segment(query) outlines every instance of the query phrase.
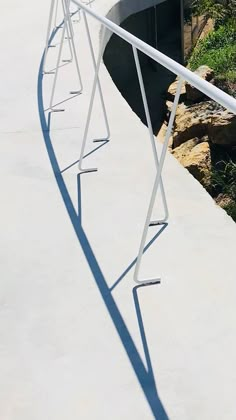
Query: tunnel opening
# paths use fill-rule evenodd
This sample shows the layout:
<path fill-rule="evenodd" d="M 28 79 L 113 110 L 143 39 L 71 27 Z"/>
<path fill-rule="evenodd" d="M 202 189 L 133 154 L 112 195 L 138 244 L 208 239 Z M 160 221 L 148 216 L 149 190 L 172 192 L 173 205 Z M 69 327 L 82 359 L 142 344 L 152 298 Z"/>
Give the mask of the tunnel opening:
<path fill-rule="evenodd" d="M 178 62 L 182 63 L 182 57 L 181 0 L 167 0 L 157 5 L 132 15 L 122 22 L 121 27 L 142 40 Z M 127 102 L 143 123 L 147 125 L 137 74 L 131 46 L 115 34 L 113 34 L 106 47 L 103 58 L 108 71 L 118 89 Z M 157 63 L 139 51 L 139 57 L 150 113 L 154 135 L 158 133 L 163 123 L 167 116 L 166 97 L 169 85 L 174 81 L 176 76 L 168 70 Z"/>

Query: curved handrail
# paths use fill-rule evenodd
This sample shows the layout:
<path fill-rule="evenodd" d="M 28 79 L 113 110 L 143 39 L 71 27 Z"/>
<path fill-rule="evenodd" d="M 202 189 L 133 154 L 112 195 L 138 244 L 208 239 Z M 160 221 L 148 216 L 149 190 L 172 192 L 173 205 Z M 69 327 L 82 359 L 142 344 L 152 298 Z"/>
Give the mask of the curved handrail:
<path fill-rule="evenodd" d="M 69 7 L 71 2 L 75 4 L 82 13 L 85 23 L 95 73 L 85 128 L 82 143 L 79 162 L 79 170 L 82 172 L 92 172 L 98 170 L 95 168 L 84 169 L 83 165 L 83 161 L 93 107 L 96 88 L 98 87 L 102 105 L 107 132 L 106 141 L 110 138 L 110 133 L 106 111 L 99 76 L 99 71 L 106 41 L 106 36 L 105 29 L 107 29 L 121 38 L 132 46 L 135 64 L 137 72 L 148 128 L 156 170 L 155 178 L 139 249 L 134 275 L 135 282 L 139 284 L 147 284 L 160 282 L 160 278 L 155 277 L 143 280 L 139 280 L 139 273 L 147 236 L 149 226 L 155 224 L 165 224 L 168 218 L 168 210 L 162 176 L 162 172 L 168 147 L 168 143 L 172 130 L 183 83 L 186 81 L 204 94 L 232 112 L 236 114 L 236 100 L 232 97 L 183 66 L 130 33 L 105 17 L 100 15 L 80 1 L 76 0 L 61 0 L 65 2 L 66 10 L 64 24 L 66 25 L 69 21 L 68 28 L 71 25 Z M 138 51 L 140 51 L 176 75 L 179 79 L 175 97 L 161 153 L 160 160 L 157 155 L 156 145 L 153 132 L 142 73 L 140 65 Z M 98 57 L 96 62 L 90 35 L 89 27 L 87 21 L 86 15 L 89 15 L 101 23 L 102 32 Z M 157 194 L 158 188 L 161 190 L 161 195 L 165 213 L 165 218 L 151 222 L 152 214 Z M 60 55 L 59 53 L 56 74 L 57 74 L 59 65 Z M 64 33 L 62 33 L 61 46 L 64 38 Z M 55 75 L 54 88 L 56 78 Z M 100 141 L 105 139 L 97 139 Z"/>
<path fill-rule="evenodd" d="M 86 6 L 78 0 L 70 0 L 89 15 L 98 20 L 101 24 L 127 42 L 172 72 L 186 81 L 209 97 L 236 114 L 236 100 L 210 83 L 204 80 L 199 76 L 167 56 L 146 43 L 111 21 L 105 17 L 101 16 L 92 9 Z"/>

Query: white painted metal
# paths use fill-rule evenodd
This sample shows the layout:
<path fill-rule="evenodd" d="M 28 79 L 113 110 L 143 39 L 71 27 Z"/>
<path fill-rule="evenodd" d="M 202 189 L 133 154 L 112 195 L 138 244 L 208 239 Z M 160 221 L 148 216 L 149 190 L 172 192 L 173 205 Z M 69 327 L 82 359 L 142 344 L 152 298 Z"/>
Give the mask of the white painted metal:
<path fill-rule="evenodd" d="M 63 22 L 63 27 L 58 56 L 56 65 L 55 74 L 51 96 L 49 106 L 54 112 L 63 111 L 63 109 L 53 109 L 53 101 L 55 92 L 62 52 L 64 40 L 65 40 L 65 34 L 66 32 L 70 53 L 70 59 L 63 59 L 62 62 L 71 63 L 75 58 L 75 63 L 79 81 L 79 89 L 76 91 L 72 91 L 73 94 L 78 94 L 82 92 L 83 88 L 77 55 L 75 46 L 74 41 L 74 31 L 71 18 L 74 13 L 78 12 L 80 21 L 80 7 L 73 13 L 70 12 L 70 0 L 61 0 L 64 21 Z M 59 0 L 51 0 L 51 3 L 49 17 L 47 30 L 45 50 L 44 56 L 43 71 L 44 74 L 54 74 L 54 71 L 46 71 L 46 64 L 49 46 L 50 47 L 54 46 L 50 44 L 50 38 L 52 27 L 53 17 L 54 15 L 54 26 L 53 30 L 55 30 L 57 24 L 58 6 Z M 94 0 L 87 1 L 82 2 L 87 5 L 91 5 Z"/>
<path fill-rule="evenodd" d="M 79 64 L 74 40 L 74 33 L 73 31 L 71 19 L 69 7 L 69 1 L 67 0 L 62 0 L 63 9 L 64 13 L 64 21 L 58 55 L 55 73 L 52 90 L 49 106 L 50 110 L 58 112 L 59 111 L 63 111 L 63 109 L 54 109 L 53 103 L 55 92 L 58 76 L 61 59 L 64 40 L 65 36 L 65 32 L 67 31 L 71 44 L 73 57 L 74 57 L 76 69 L 78 77 L 79 84 L 79 88 L 77 91 L 73 91 L 73 93 L 77 93 L 78 94 L 82 92 L 83 88 L 82 80 L 80 72 Z"/>
<path fill-rule="evenodd" d="M 62 0 L 62 7 L 63 11 L 64 21 L 66 32 L 68 42 L 70 53 L 70 58 L 68 59 L 63 59 L 62 62 L 72 62 L 73 58 L 73 55 L 71 41 L 74 36 L 73 26 L 72 25 L 69 27 L 70 20 L 67 18 L 66 20 L 66 13 L 67 15 L 65 3 L 67 2 Z M 64 39 L 61 41 L 64 42 Z"/>
<path fill-rule="evenodd" d="M 107 137 L 95 141 L 103 141 L 109 139 L 110 133 L 106 110 L 101 86 L 99 78 L 99 71 L 104 48 L 105 33 L 105 29 L 107 29 L 129 43 L 132 47 L 146 118 L 156 169 L 156 177 L 151 196 L 140 245 L 134 275 L 135 282 L 139 284 L 147 284 L 159 282 L 161 278 L 139 280 L 139 273 L 143 254 L 147 237 L 148 227 L 151 225 L 162 224 L 166 223 L 168 216 L 168 210 L 162 177 L 162 173 L 169 140 L 173 126 L 177 107 L 183 82 L 187 81 L 211 98 L 230 110 L 236 113 L 236 100 L 209 83 L 205 81 L 192 72 L 123 29 L 106 18 L 99 15 L 87 5 L 91 5 L 92 1 L 88 2 L 86 7 L 83 1 L 71 0 L 83 13 L 93 64 L 95 72 L 93 85 L 87 117 L 81 149 L 79 163 L 79 168 L 81 172 L 92 172 L 97 170 L 97 168 L 83 168 L 83 159 L 91 120 L 94 101 L 97 85 L 98 88 L 107 131 Z M 175 74 L 179 77 L 179 82 L 173 106 L 159 163 L 153 132 L 150 115 L 142 74 L 138 54 L 139 50 Z M 64 19 L 65 23 L 63 29 L 54 81 L 50 103 L 50 107 L 53 111 L 53 101 L 61 56 L 62 49 L 66 28 L 68 26 L 72 44 L 72 48 L 75 58 L 82 91 L 82 85 L 74 42 L 74 36 L 69 8 L 70 0 L 62 0 L 64 11 Z M 88 24 L 86 14 L 92 16 L 102 24 L 102 34 L 99 54 L 96 62 Z M 157 192 L 160 185 L 160 188 L 165 214 L 163 219 L 151 222 L 152 213 L 156 198 Z M 53 14 L 52 10 L 55 1 L 52 0 L 49 21 Z M 47 34 L 47 39 L 49 39 L 49 26 Z"/>
<path fill-rule="evenodd" d="M 44 58 L 43 69 L 43 73 L 46 74 L 54 74 L 54 71 L 47 71 L 46 68 L 47 57 L 48 53 L 48 49 L 51 47 L 55 47 L 55 45 L 51 45 L 50 42 L 51 30 L 55 31 L 55 30 L 57 26 L 58 6 L 59 0 L 52 0 L 51 3 L 49 17 L 47 31 L 45 49 Z M 63 13 L 63 17 L 66 27 L 66 31 L 67 37 L 70 53 L 70 58 L 66 60 L 62 60 L 65 62 L 72 62 L 73 58 L 70 32 L 68 26 L 68 24 L 65 18 L 66 13 L 65 8 L 65 3 L 64 5 L 65 0 L 61 0 Z M 54 17 L 54 27 L 53 24 L 53 15 Z M 63 41 L 64 43 L 64 38 Z"/>
<path fill-rule="evenodd" d="M 156 167 L 157 171 L 158 170 L 159 164 L 157 152 L 156 147 L 156 143 L 155 138 L 153 134 L 153 130 L 150 115 L 144 84 L 142 74 L 140 63 L 137 50 L 134 46 L 133 51 L 135 63 L 137 71 L 139 82 L 142 98 L 145 111 L 146 118 L 148 127 L 149 135 L 152 147 L 154 159 Z M 163 202 L 164 210 L 165 214 L 164 218 L 160 220 L 156 220 L 151 222 L 152 225 L 162 224 L 166 222 L 168 219 L 169 214 L 163 182 L 161 177 L 160 184 L 161 194 Z"/>
<path fill-rule="evenodd" d="M 151 279 L 139 280 L 138 276 L 139 274 L 143 253 L 147 237 L 148 229 L 150 225 L 151 218 L 155 202 L 158 189 L 161 182 L 161 176 L 168 147 L 169 138 L 170 138 L 173 125 L 178 104 L 182 86 L 184 80 L 180 79 L 178 85 L 175 97 L 167 130 L 160 159 L 160 162 L 158 166 L 155 180 L 152 192 L 148 210 L 145 223 L 140 245 L 138 255 L 137 262 L 135 267 L 134 276 L 134 281 L 139 284 L 145 284 L 156 283 L 160 282 L 160 278 L 155 277 Z"/>
<path fill-rule="evenodd" d="M 50 10 L 48 24 L 46 38 L 45 48 L 44 55 L 43 69 L 43 73 L 46 73 L 45 67 L 46 69 L 46 63 L 49 46 L 50 36 L 51 31 L 52 27 L 52 23 L 54 11 L 55 5 L 55 0 L 51 0 Z"/>
<path fill-rule="evenodd" d="M 94 101 L 96 90 L 97 84 L 98 86 L 99 75 L 99 71 L 103 53 L 103 43 L 102 41 L 101 45 L 97 61 L 95 68 L 95 72 L 94 79 L 91 96 L 90 101 L 87 118 L 85 128 L 82 144 L 81 149 L 79 163 L 79 169 L 83 172 L 92 172 L 97 171 L 97 168 L 90 168 L 84 169 L 82 166 L 85 148 L 88 136 L 88 132 L 90 124 L 92 113 Z M 102 40 L 104 39 L 104 33 L 105 29 L 103 25 L 102 30 Z"/>
<path fill-rule="evenodd" d="M 90 33 L 86 15 L 83 10 L 83 15 L 90 49 L 94 68 L 95 73 L 93 86 L 92 91 L 87 119 L 85 129 L 81 150 L 80 154 L 79 165 L 79 170 L 83 172 L 92 172 L 98 170 L 95 168 L 88 168 L 86 169 L 82 167 L 84 153 L 87 140 L 89 127 L 90 125 L 93 107 L 96 90 L 97 85 L 98 87 L 105 123 L 107 133 L 105 137 L 100 139 L 96 139 L 95 142 L 109 140 L 110 136 L 110 130 L 104 100 L 101 86 L 99 78 L 99 72 L 103 51 L 104 32 L 105 28 L 102 28 L 102 34 L 101 45 L 97 63 L 95 57 Z"/>
<path fill-rule="evenodd" d="M 154 186 L 155 168 L 145 128 L 118 92 L 102 64 L 99 73 L 112 132 L 112 143 L 99 151 L 99 172 L 80 176 L 75 165 L 60 173 L 78 158 L 78 138 L 82 139 L 89 97 L 83 93 L 74 101 L 66 102 L 66 112 L 52 117 L 48 123 L 47 101 L 50 77 L 42 77 L 40 68 L 38 89 L 39 115 L 36 104 L 36 73 L 42 53 L 42 24 L 47 25 L 50 0 L 41 0 L 38 8 L 33 1 L 27 0 L 16 8 L 11 1 L 2 3 L 1 14 L 2 21 L 0 43 L 5 58 L 1 62 L 2 80 L 0 106 L 5 111 L 0 113 L 0 183 L 1 195 L 0 242 L 0 420 L 105 420 L 149 420 L 165 418 L 161 411 L 162 406 L 170 420 L 236 420 L 235 396 L 236 370 L 235 298 L 236 294 L 235 269 L 236 225 L 181 165 L 168 152 L 165 161 L 165 185 L 171 216 L 169 225 L 148 250 L 142 262 L 150 275 L 161 274 L 163 285 L 137 288 L 132 276 L 149 196 L 149 185 Z M 90 74 L 86 81 L 86 91 L 91 92 L 93 69 L 84 26 L 79 24 L 75 34 L 80 40 L 81 76 Z M 106 15 L 114 5 L 118 14 L 120 5 L 150 4 L 152 0 L 100 0 L 92 5 L 98 13 Z M 99 48 L 99 24 L 88 17 L 96 56 Z M 94 108 L 92 128 L 94 135 L 104 127 Z M 67 90 L 68 81 L 63 78 L 59 84 L 61 94 Z M 96 166 L 96 153 L 88 157 L 88 165 Z M 69 81 L 73 76 L 72 64 L 65 67 Z M 148 231 L 154 239 L 159 228 Z M 48 65 L 54 65 L 49 49 Z M 29 59 L 29 28 L 32 47 Z M 18 59 L 12 53 L 12 48 L 19 52 Z M 14 30 L 9 31 L 9 20 Z"/>
<path fill-rule="evenodd" d="M 99 70 L 103 52 L 104 28 L 108 29 L 132 45 L 137 72 L 146 116 L 149 134 L 151 142 L 157 172 L 144 227 L 138 254 L 137 262 L 134 273 L 134 281 L 139 284 L 147 284 L 159 282 L 160 278 L 156 278 L 139 280 L 139 273 L 143 254 L 147 237 L 148 227 L 154 224 L 166 223 L 168 217 L 168 211 L 164 188 L 162 180 L 162 171 L 164 164 L 165 158 L 178 104 L 182 85 L 185 80 L 190 83 L 211 98 L 215 100 L 236 114 L 236 100 L 209 83 L 205 81 L 178 63 L 153 48 L 109 20 L 101 16 L 78 1 L 72 0 L 77 6 L 83 10 L 84 15 L 87 13 L 99 21 L 102 25 L 102 30 L 103 36 L 100 46 L 100 50 L 96 67 L 94 80 L 84 135 L 80 154 L 79 167 L 80 170 L 89 172 L 98 170 L 95 168 L 84 169 L 82 165 L 85 148 L 87 140 L 93 105 L 97 84 L 98 84 L 101 97 L 103 99 L 99 78 Z M 180 77 L 170 118 L 161 156 L 159 163 L 153 135 L 149 109 L 146 96 L 137 50 L 139 50 L 175 74 Z M 161 194 L 165 211 L 165 216 L 163 220 L 156 221 L 151 223 L 152 213 L 159 185 L 161 190 Z M 90 39 L 90 47 L 92 52 L 91 37 Z"/>
<path fill-rule="evenodd" d="M 59 0 L 56 0 L 55 10 L 54 19 L 54 28 L 58 27 L 57 26 L 57 22 L 58 10 L 58 6 Z"/>
<path fill-rule="evenodd" d="M 49 17 L 48 23 L 46 40 L 44 58 L 43 69 L 43 73 L 46 74 L 52 74 L 55 72 L 53 71 L 47 71 L 46 68 L 46 64 L 48 52 L 49 47 L 55 47 L 55 45 L 51 45 L 50 42 L 51 30 L 55 31 L 57 27 L 58 6 L 59 0 L 52 0 L 51 3 Z M 66 62 L 72 62 L 73 58 L 71 42 L 71 38 L 68 26 L 68 24 L 66 24 L 66 31 L 67 37 L 70 53 L 70 58 L 62 61 Z M 65 9 L 64 0 L 61 1 L 62 5 L 63 17 L 65 23 L 66 23 L 65 18 Z M 53 24 L 53 15 L 54 17 L 54 27 Z M 64 43 L 64 38 L 63 41 Z"/>
<path fill-rule="evenodd" d="M 70 0 L 74 3 L 88 14 L 92 16 L 113 33 L 114 33 L 160 64 L 184 80 L 188 82 L 209 97 L 234 113 L 236 113 L 236 100 L 227 94 L 203 79 L 191 71 L 141 40 L 108 19 L 98 14 L 92 9 L 86 6 L 82 3 L 76 0 Z"/>

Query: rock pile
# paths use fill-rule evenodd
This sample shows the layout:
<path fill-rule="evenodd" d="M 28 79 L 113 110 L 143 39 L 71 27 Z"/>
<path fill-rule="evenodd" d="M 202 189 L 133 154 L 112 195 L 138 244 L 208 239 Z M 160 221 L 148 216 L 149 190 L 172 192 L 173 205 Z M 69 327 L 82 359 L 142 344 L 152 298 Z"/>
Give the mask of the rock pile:
<path fill-rule="evenodd" d="M 186 83 L 182 90 L 181 94 L 180 103 L 177 109 L 173 134 L 170 145 L 169 145 L 172 153 L 188 171 L 208 189 L 210 183 L 212 166 L 211 151 L 212 145 L 216 144 L 225 147 L 232 148 L 236 146 L 236 115 L 226 110 L 220 105 L 206 97 L 194 87 Z M 214 71 L 206 66 L 201 66 L 195 72 L 204 79 L 214 84 Z M 175 81 L 169 88 L 167 96 L 167 105 L 169 110 L 171 110 L 178 81 Z M 162 134 L 166 128 L 162 127 Z"/>

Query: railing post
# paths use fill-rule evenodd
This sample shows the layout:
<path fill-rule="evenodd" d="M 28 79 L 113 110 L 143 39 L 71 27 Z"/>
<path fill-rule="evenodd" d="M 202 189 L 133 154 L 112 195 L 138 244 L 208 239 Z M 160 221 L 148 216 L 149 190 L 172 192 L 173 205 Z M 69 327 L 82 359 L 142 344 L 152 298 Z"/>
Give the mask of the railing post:
<path fill-rule="evenodd" d="M 109 139 L 110 135 L 110 131 L 104 102 L 99 77 L 99 73 L 103 52 L 103 48 L 105 28 L 106 27 L 102 26 L 101 44 L 97 61 L 96 63 L 93 49 L 89 30 L 87 22 L 85 13 L 83 11 L 83 15 L 85 20 L 86 29 L 88 36 L 92 57 L 94 65 L 95 72 L 92 90 L 87 118 L 84 133 L 79 161 L 79 170 L 82 172 L 92 172 L 97 171 L 97 168 L 83 168 L 82 164 L 83 162 L 84 153 L 87 140 L 89 127 L 90 125 L 95 96 L 97 86 L 98 86 L 102 105 L 103 109 L 104 115 L 107 131 L 107 137 L 102 139 L 96 139 L 96 141 L 104 141 Z"/>
<path fill-rule="evenodd" d="M 102 140 L 98 139 L 94 142 L 99 141 L 109 140 L 110 136 L 110 131 L 108 119 L 103 95 L 100 80 L 98 76 L 98 87 L 101 103 L 102 108 L 105 122 L 106 130 L 107 131 L 106 135 Z M 94 70 L 96 73 L 96 61 L 90 32 L 86 14 L 83 11 L 83 15 L 87 34 L 90 50 L 93 63 Z M 104 37 L 102 33 L 101 40 L 101 50 L 103 47 Z M 89 4 L 93 2 L 95 0 L 93 0 L 89 2 Z"/>
<path fill-rule="evenodd" d="M 57 62 L 56 70 L 50 103 L 50 107 L 53 108 L 53 101 L 63 45 L 65 31 L 68 31 L 68 38 L 71 42 L 72 55 L 74 54 L 79 79 L 82 91 L 82 85 L 75 46 L 74 39 L 74 34 L 69 7 L 71 1 L 78 7 L 78 11 L 82 10 L 95 72 L 86 123 L 82 143 L 79 162 L 79 169 L 83 172 L 87 172 L 96 171 L 96 168 L 84 169 L 82 165 L 88 134 L 97 86 L 98 86 L 107 132 L 107 137 L 103 139 L 98 139 L 94 141 L 107 141 L 110 136 L 110 133 L 106 110 L 99 77 L 100 66 L 102 58 L 105 29 L 110 31 L 118 36 L 132 46 L 147 123 L 155 163 L 156 173 L 142 235 L 134 275 L 134 281 L 142 285 L 156 283 L 161 279 L 157 277 L 141 280 L 139 278 L 139 274 L 149 226 L 155 224 L 164 224 L 168 217 L 168 211 L 162 176 L 162 172 L 175 117 L 183 82 L 186 81 L 209 97 L 236 114 L 236 100 L 201 78 L 169 57 L 147 44 L 106 18 L 98 15 L 95 11 L 85 5 L 91 5 L 94 0 L 86 1 L 68 0 L 62 0 L 64 15 L 64 24 Z M 160 158 L 159 161 L 153 133 L 149 109 L 138 55 L 138 51 L 140 51 L 176 75 L 180 75 L 177 89 Z M 102 40 L 97 60 L 96 62 L 86 14 L 93 17 L 102 24 Z M 159 186 L 160 186 L 165 213 L 165 217 L 161 220 L 151 222 L 152 213 L 154 207 Z M 55 4 L 55 0 L 52 0 L 51 4 L 43 67 L 45 70 L 45 65 L 50 37 L 50 32 Z M 63 111 L 58 109 L 51 109 L 54 111 Z"/>
<path fill-rule="evenodd" d="M 53 15 L 54 13 L 54 26 L 53 30 L 57 29 L 56 28 L 56 22 L 58 11 L 58 4 L 59 0 L 52 0 L 51 3 L 49 16 L 47 32 L 46 39 L 45 50 L 43 68 L 43 73 L 46 74 L 54 74 L 54 71 L 46 71 L 46 64 L 48 52 L 49 47 L 55 47 L 55 45 L 49 45 L 50 35 L 51 30 L 52 26 Z M 65 8 L 64 1 L 62 0 L 62 7 L 63 11 L 64 23 L 66 26 L 67 37 L 69 45 L 71 59 L 63 60 L 63 62 L 70 62 L 74 59 L 73 58 L 71 43 L 71 39 L 68 26 L 65 20 Z"/>
<path fill-rule="evenodd" d="M 62 5 L 64 20 L 64 24 L 66 28 L 66 31 L 67 37 L 70 53 L 71 58 L 69 59 L 63 59 L 62 62 L 66 62 L 68 63 L 73 61 L 73 54 L 72 50 L 71 41 L 72 36 L 68 23 L 69 23 L 67 19 L 66 18 L 67 13 L 65 8 L 65 4 L 63 0 L 62 1 Z M 65 2 L 67 1 L 69 0 L 65 0 Z M 64 43 L 64 40 L 63 41 Z"/>
<path fill-rule="evenodd" d="M 64 18 L 64 26 L 63 26 L 61 39 L 58 56 L 57 61 L 55 74 L 53 84 L 49 107 L 52 111 L 57 112 L 64 111 L 64 109 L 53 109 L 53 103 L 55 92 L 58 77 L 59 69 L 61 58 L 65 33 L 68 24 L 68 32 L 71 39 L 72 51 L 74 56 L 76 68 L 80 86 L 80 89 L 77 91 L 73 91 L 69 92 L 74 94 L 74 93 L 78 94 L 82 92 L 83 87 L 78 61 L 75 45 L 74 40 L 74 35 L 71 28 L 72 26 L 71 19 L 69 11 L 69 1 L 67 0 L 62 0 L 63 5 L 63 9 L 65 13 Z"/>
<path fill-rule="evenodd" d="M 149 108 L 145 89 L 143 79 L 140 63 L 137 49 L 133 46 L 132 46 L 134 57 L 137 73 L 141 92 L 144 108 L 148 127 L 149 135 L 152 147 L 153 154 L 156 167 L 157 171 L 158 170 L 159 164 L 157 152 L 156 148 L 155 139 L 153 134 L 153 130 L 151 120 Z M 156 225 L 165 223 L 168 219 L 169 214 L 168 209 L 165 192 L 163 182 L 161 176 L 160 184 L 161 194 L 163 202 L 164 211 L 165 215 L 163 219 L 153 221 L 149 224 L 153 225 Z"/>
<path fill-rule="evenodd" d="M 59 0 L 56 0 L 56 4 L 54 18 L 54 28 L 58 27 L 57 26 L 57 22 L 58 8 L 58 4 Z"/>
<path fill-rule="evenodd" d="M 43 72 L 45 75 L 46 71 L 45 70 L 47 57 L 49 45 L 51 29 L 52 25 L 52 22 L 54 10 L 55 4 L 55 0 L 51 0 L 51 4 L 50 8 L 48 24 L 46 37 L 46 41 L 44 53 L 43 68 Z"/>
<path fill-rule="evenodd" d="M 150 225 L 151 218 L 156 198 L 157 193 L 161 180 L 161 176 L 168 147 L 169 138 L 170 138 L 173 125 L 180 96 L 183 80 L 181 77 L 178 84 L 174 102 L 173 105 L 167 130 L 163 146 L 159 164 L 157 170 L 154 184 L 151 196 L 147 214 L 142 236 L 138 254 L 137 261 L 135 268 L 134 275 L 134 281 L 139 284 L 151 284 L 160 282 L 160 278 L 156 277 L 148 279 L 140 280 L 138 279 L 142 258 L 144 249 L 147 237 L 148 229 Z"/>

